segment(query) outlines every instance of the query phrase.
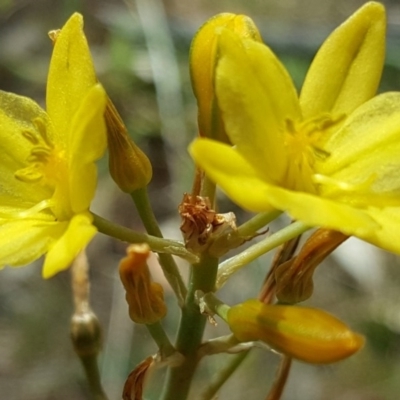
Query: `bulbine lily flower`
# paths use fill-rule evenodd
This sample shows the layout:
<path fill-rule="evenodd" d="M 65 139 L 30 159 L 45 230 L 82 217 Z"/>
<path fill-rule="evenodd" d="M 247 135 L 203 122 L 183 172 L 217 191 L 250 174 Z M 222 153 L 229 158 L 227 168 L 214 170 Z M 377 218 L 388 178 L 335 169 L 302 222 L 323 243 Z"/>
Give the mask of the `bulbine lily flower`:
<path fill-rule="evenodd" d="M 47 112 L 42 109 L 33 100 L 10 93 L 0 91 L 0 265 L 20 266 L 33 261 L 47 252 L 42 275 L 47 278 L 68 267 L 77 254 L 87 245 L 97 231 L 92 224 L 92 217 L 88 210 L 97 185 L 97 170 L 94 162 L 101 157 L 106 147 L 106 130 L 103 116 L 107 99 L 104 89 L 97 82 L 90 53 L 83 31 L 83 20 L 81 15 L 75 13 L 56 36 L 47 83 Z"/>
<path fill-rule="evenodd" d="M 286 211 L 294 218 L 307 224 L 337 230 L 347 235 L 354 235 L 391 251 L 400 252 L 400 173 L 400 93 L 387 93 L 374 97 L 380 78 L 383 65 L 385 41 L 385 9 L 380 3 L 368 2 L 332 33 L 321 47 L 312 63 L 299 96 L 286 70 L 268 47 L 253 40 L 246 40 L 225 29 L 219 33 L 219 59 L 216 69 L 216 94 L 227 134 L 234 147 L 204 138 L 199 138 L 192 144 L 190 151 L 196 162 L 233 200 L 246 209 L 257 212 L 267 211 L 273 208 Z"/>

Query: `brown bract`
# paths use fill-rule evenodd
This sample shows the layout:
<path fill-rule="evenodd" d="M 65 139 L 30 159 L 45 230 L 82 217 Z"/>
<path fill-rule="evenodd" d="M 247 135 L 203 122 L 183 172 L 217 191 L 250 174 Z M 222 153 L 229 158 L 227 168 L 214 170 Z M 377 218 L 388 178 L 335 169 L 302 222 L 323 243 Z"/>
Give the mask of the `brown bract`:
<path fill-rule="evenodd" d="M 208 198 L 200 196 L 195 196 L 185 193 L 182 201 L 178 208 L 182 221 L 180 228 L 182 232 L 186 248 L 194 253 L 198 254 L 208 249 L 215 239 L 221 235 L 236 231 L 236 220 L 235 215 L 231 212 L 223 214 L 219 214 L 212 208 Z M 224 249 L 222 254 L 228 250 Z"/>

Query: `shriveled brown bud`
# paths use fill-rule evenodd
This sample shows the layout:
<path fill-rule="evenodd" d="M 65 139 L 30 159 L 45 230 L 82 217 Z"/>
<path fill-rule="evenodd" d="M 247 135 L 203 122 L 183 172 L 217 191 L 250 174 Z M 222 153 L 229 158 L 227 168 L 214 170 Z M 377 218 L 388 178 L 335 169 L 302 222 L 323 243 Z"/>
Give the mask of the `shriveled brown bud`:
<path fill-rule="evenodd" d="M 181 215 L 182 221 L 180 228 L 184 238 L 186 248 L 196 254 L 199 254 L 207 249 L 211 255 L 218 257 L 222 255 L 232 248 L 236 247 L 243 243 L 245 239 L 239 238 L 236 240 L 219 240 L 217 239 L 229 232 L 233 235 L 236 231 L 236 220 L 235 216 L 232 212 L 223 214 L 219 214 L 212 208 L 208 198 L 200 196 L 195 196 L 185 193 L 182 201 L 179 207 L 179 214 Z"/>
<path fill-rule="evenodd" d="M 129 314 L 131 319 L 135 322 L 145 324 L 152 324 L 160 320 L 166 315 L 167 309 L 164 300 L 163 293 L 163 289 L 161 285 L 152 281 L 146 261 L 150 253 L 150 247 L 146 244 L 139 245 L 135 244 L 129 246 L 127 250 L 127 257 L 121 260 L 119 267 L 120 278 L 126 291 L 126 299 L 129 306 Z"/>
<path fill-rule="evenodd" d="M 290 260 L 278 266 L 275 273 L 276 287 L 276 296 L 280 302 L 292 304 L 304 301 L 312 295 L 313 291 L 313 274 L 317 266 L 334 250 L 344 241 L 349 237 L 340 232 L 326 229 L 318 229 L 305 243 L 298 255 Z"/>

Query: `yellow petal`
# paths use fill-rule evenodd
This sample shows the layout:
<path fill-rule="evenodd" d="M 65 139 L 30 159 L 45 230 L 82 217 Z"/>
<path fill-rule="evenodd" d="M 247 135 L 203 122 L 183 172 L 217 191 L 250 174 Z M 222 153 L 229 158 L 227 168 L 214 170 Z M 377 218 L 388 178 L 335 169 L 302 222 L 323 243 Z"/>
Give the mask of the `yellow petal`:
<path fill-rule="evenodd" d="M 46 100 L 48 113 L 53 123 L 57 136 L 57 142 L 61 143 L 65 143 L 65 139 L 68 132 L 68 127 L 82 100 L 86 95 L 89 89 L 96 83 L 96 79 L 93 65 L 87 42 L 83 30 L 83 17 L 79 14 L 75 13 L 70 18 L 62 29 L 55 43 L 49 71 L 47 86 L 47 96 Z"/>
<path fill-rule="evenodd" d="M 209 178 L 220 186 L 231 199 L 241 206 L 252 211 L 266 211 L 274 209 L 269 204 L 266 189 L 267 185 L 264 180 L 259 177 L 257 173 L 249 163 L 245 160 L 243 156 L 230 146 L 219 142 L 207 139 L 198 139 L 193 142 L 189 148 L 190 153 L 197 165 L 204 169 Z"/>
<path fill-rule="evenodd" d="M 364 210 L 314 195 L 305 193 L 286 190 L 278 187 L 269 186 L 268 190 L 266 194 L 271 204 L 280 210 L 285 211 L 293 218 L 301 221 L 310 226 L 322 227 L 339 231 L 349 236 L 353 235 L 359 237 L 363 238 L 372 234 L 379 226 L 377 222 Z"/>
<path fill-rule="evenodd" d="M 38 127 L 34 121 L 40 118 L 50 130 L 46 133 L 51 136 L 50 126 L 47 115 L 35 102 L 28 98 L 5 92 L 0 91 L 0 152 L 1 156 L 0 171 L 1 180 L 0 191 L 0 199 L 2 204 L 13 204 L 18 205 L 25 204 L 29 207 L 39 201 L 51 196 L 49 190 L 40 185 L 32 185 L 22 181 L 15 179 L 15 172 L 27 166 L 27 160 L 33 146 L 32 140 L 40 138 L 40 133 Z"/>
<path fill-rule="evenodd" d="M 42 219 L 17 219 L 12 221 L 0 220 L 0 266 L 10 265 L 11 266 L 22 266 L 34 261 L 44 254 L 52 244 L 56 240 L 61 236 L 65 224 L 52 221 L 46 221 Z"/>
<path fill-rule="evenodd" d="M 256 27 L 251 19 L 243 15 L 239 15 L 224 13 L 215 16 L 208 20 L 198 31 L 192 41 L 190 52 L 190 71 L 193 90 L 197 100 L 198 106 L 198 114 L 199 132 L 200 136 L 217 139 L 226 142 L 226 137 L 215 97 L 214 82 L 216 65 L 218 60 L 218 40 L 219 36 L 218 32 L 222 27 L 226 27 L 236 33 L 243 38 L 251 38 L 254 40 L 262 41 L 260 35 Z"/>
<path fill-rule="evenodd" d="M 105 125 L 104 114 L 107 98 L 105 91 L 99 83 L 90 89 L 82 101 L 70 125 L 68 152 L 69 162 L 69 178 L 71 207 L 73 212 L 78 213 L 87 210 L 94 195 L 97 183 L 97 169 L 94 162 L 102 156 L 106 147 L 106 129 Z"/>
<path fill-rule="evenodd" d="M 98 230 L 92 225 L 92 216 L 88 213 L 84 213 L 73 216 L 69 224 L 65 223 L 65 231 L 61 237 L 54 244 L 47 253 L 42 272 L 43 278 L 49 278 L 59 272 L 68 268 L 79 252 L 85 248 Z"/>
<path fill-rule="evenodd" d="M 297 120 L 301 118 L 296 92 L 288 73 L 268 47 L 251 40 L 241 40 L 229 30 L 223 29 L 219 43 L 220 47 L 220 60 L 217 68 L 216 87 L 218 102 L 222 112 L 226 131 L 232 143 L 236 145 L 239 152 L 268 178 L 277 182 L 282 180 L 286 170 L 286 160 L 284 149 L 283 133 L 285 129 L 287 119 Z"/>
<path fill-rule="evenodd" d="M 370 216 L 379 224 L 379 228 L 375 230 L 372 234 L 361 236 L 361 238 L 384 249 L 400 254 L 400 243 L 399 239 L 400 235 L 400 207 L 387 207 L 382 209 L 374 207 L 370 207 L 367 211 Z"/>
<path fill-rule="evenodd" d="M 308 118 L 326 112 L 337 114 L 349 114 L 360 105 L 374 96 L 380 80 L 385 54 L 385 30 L 386 26 L 384 5 L 376 2 L 368 2 L 332 33 L 320 48 L 308 72 L 301 92 L 300 101 L 304 117 Z"/>
<path fill-rule="evenodd" d="M 373 204 L 380 206 L 400 204 L 399 196 L 400 188 L 400 98 L 400 93 L 386 93 L 374 98 L 357 109 L 346 121 L 340 130 L 334 133 L 324 145 L 324 150 L 331 154 L 324 161 L 317 163 L 315 167 L 317 172 L 329 177 L 325 185 L 322 181 L 321 191 L 322 195 L 361 204 L 367 206 Z"/>

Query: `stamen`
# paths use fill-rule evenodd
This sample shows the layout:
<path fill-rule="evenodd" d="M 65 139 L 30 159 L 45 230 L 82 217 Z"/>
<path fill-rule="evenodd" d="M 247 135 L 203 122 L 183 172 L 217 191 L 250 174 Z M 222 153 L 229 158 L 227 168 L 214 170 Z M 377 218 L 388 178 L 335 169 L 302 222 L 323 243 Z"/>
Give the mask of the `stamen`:
<path fill-rule="evenodd" d="M 19 219 L 23 219 L 31 217 L 37 214 L 46 209 L 48 209 L 54 206 L 54 201 L 51 199 L 47 199 L 38 203 L 32 207 L 28 209 L 14 212 L 11 212 L 7 211 L 4 215 L 0 212 L 0 218 L 11 219 L 9 218 Z"/>

